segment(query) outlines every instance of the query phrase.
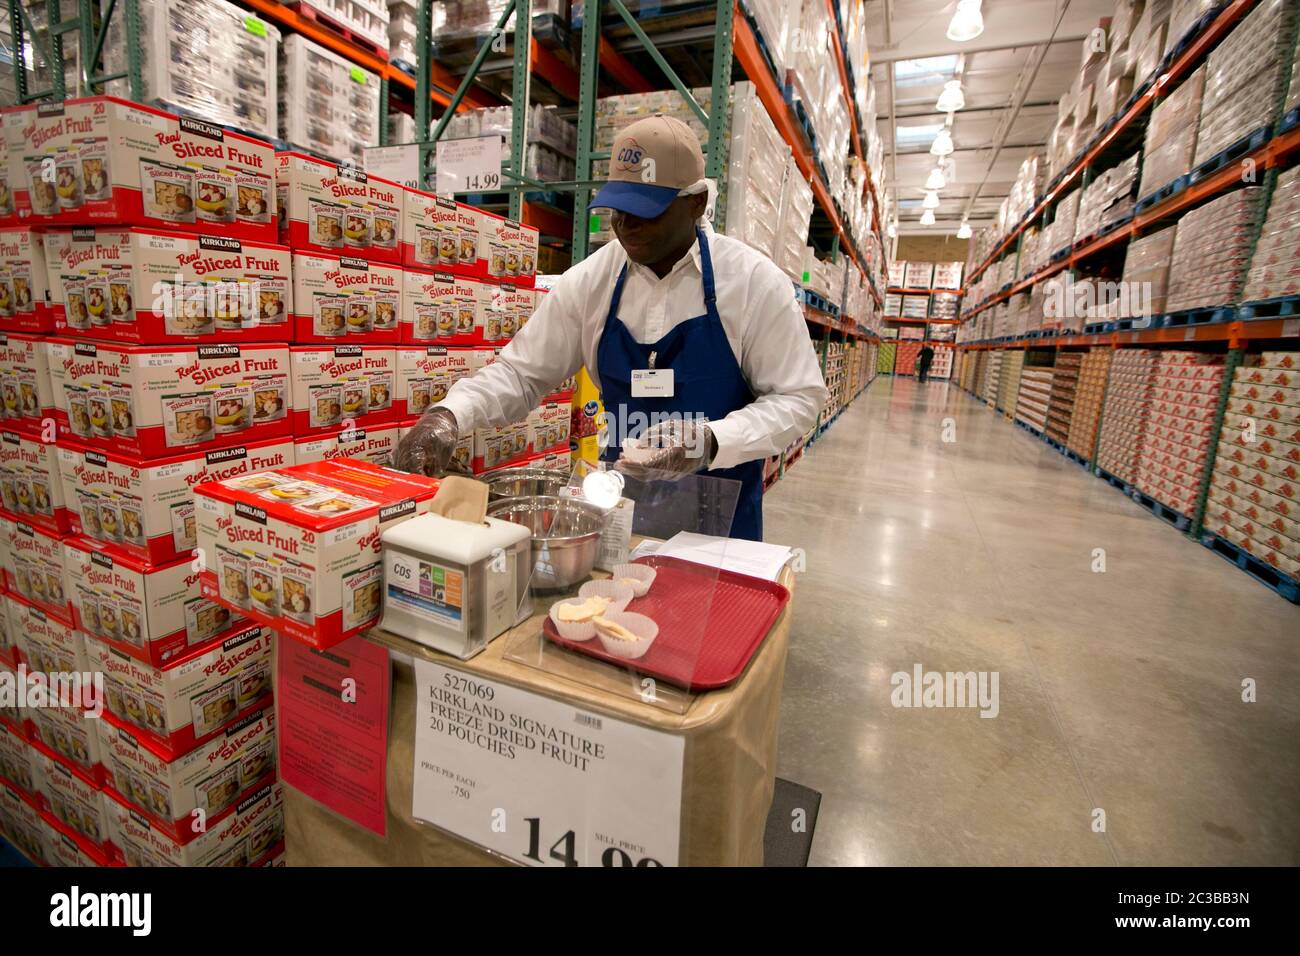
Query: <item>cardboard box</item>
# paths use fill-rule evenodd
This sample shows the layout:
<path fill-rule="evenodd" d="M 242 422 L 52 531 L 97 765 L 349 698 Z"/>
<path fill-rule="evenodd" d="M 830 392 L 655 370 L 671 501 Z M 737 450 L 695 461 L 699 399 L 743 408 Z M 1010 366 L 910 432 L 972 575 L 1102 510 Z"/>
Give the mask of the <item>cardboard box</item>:
<path fill-rule="evenodd" d="M 100 754 L 95 726 L 96 720 L 77 708 L 51 707 L 31 708 L 28 713 L 33 732 L 32 736 L 92 779 L 99 779 Z"/>
<path fill-rule="evenodd" d="M 524 421 L 507 425 L 474 429 L 473 472 L 477 474 L 509 465 L 520 464 L 534 453 L 531 443 L 532 436 L 529 421 Z"/>
<path fill-rule="evenodd" d="M 25 433 L 6 430 L 0 433 L 0 491 L 5 509 L 19 517 L 54 534 L 66 532 L 70 527 L 70 517 L 64 496 L 55 447 Z"/>
<path fill-rule="evenodd" d="M 45 337 L 23 333 L 0 333 L 0 413 L 3 417 L 3 427 L 39 436 L 46 429 L 46 421 L 55 417 L 55 401 L 48 364 L 48 351 Z"/>
<path fill-rule="evenodd" d="M 108 835 L 108 821 L 98 780 L 81 768 L 66 762 L 46 746 L 38 742 L 33 744 L 37 788 L 40 796 L 52 816 L 65 826 L 89 840 L 102 850 Z"/>
<path fill-rule="evenodd" d="M 16 593 L 44 611 L 67 620 L 73 619 L 63 579 L 62 537 L 19 518 L 15 520 L 9 544 L 13 559 L 13 581 L 6 581 L 6 589 Z"/>
<path fill-rule="evenodd" d="M 294 459 L 297 464 L 301 464 L 338 458 L 363 461 L 380 466 L 392 466 L 399 441 L 400 425 L 395 421 L 370 428 L 356 429 L 341 429 L 319 436 L 309 436 L 297 439 L 294 446 Z"/>
<path fill-rule="evenodd" d="M 47 865 L 51 862 L 43 823 L 38 807 L 17 793 L 6 788 L 0 788 L 0 826 L 9 842 L 31 862 L 38 865 Z"/>
<path fill-rule="evenodd" d="M 212 827 L 239 804 L 275 779 L 276 745 L 274 707 L 268 707 L 245 716 L 209 742 L 181 756 L 175 756 L 132 731 L 131 727 L 108 713 L 98 723 L 105 787 L 178 842 L 187 843 L 196 836 L 194 811 L 202 810 L 204 827 Z"/>
<path fill-rule="evenodd" d="M 106 95 L 41 104 L 19 115 L 20 148 L 25 176 L 14 199 L 19 207 L 31 208 L 31 222 L 36 225 L 125 223 L 167 229 L 212 233 L 239 240 L 274 242 L 277 235 L 272 193 L 275 154 L 267 142 L 201 122 Z M 52 161 L 56 180 L 48 183 L 46 173 Z"/>
<path fill-rule="evenodd" d="M 481 274 L 487 278 L 531 288 L 534 283 L 540 234 L 538 229 L 481 210 L 478 259 L 483 266 Z"/>
<path fill-rule="evenodd" d="M 571 416 L 571 405 L 558 403 L 544 403 L 531 412 L 528 417 L 529 443 L 534 456 L 542 454 L 562 448 L 567 452 L 568 448 Z"/>
<path fill-rule="evenodd" d="M 293 441 L 288 436 L 203 452 L 186 452 L 149 460 L 98 449 L 69 438 L 60 439 L 57 448 L 58 468 L 72 532 L 90 538 L 110 552 L 128 554 L 153 563 L 163 563 L 180 556 L 190 556 L 197 545 L 193 493 L 196 484 L 295 464 Z M 102 505 L 112 521 L 107 532 L 101 517 Z"/>
<path fill-rule="evenodd" d="M 154 229 L 86 228 L 45 234 L 44 240 L 57 331 L 72 336 L 150 345 L 214 342 L 232 343 L 284 341 L 291 336 L 289 318 L 293 308 L 290 251 L 273 243 Z"/>
<path fill-rule="evenodd" d="M 0 232 L 0 331 L 33 333 L 54 331 L 54 317 L 47 294 L 48 279 L 43 246 L 40 236 L 28 228 L 6 228 Z M 0 204 L 5 194 L 4 184 L 0 180 Z M 0 179 L 4 169 L 0 168 Z"/>
<path fill-rule="evenodd" d="M 87 653 L 93 669 L 104 673 L 105 708 L 172 756 L 179 756 L 221 735 L 227 727 L 272 702 L 272 632 L 255 624 L 232 630 L 218 643 L 206 644 L 172 660 L 166 668 L 159 669 L 91 636 L 86 638 Z"/>
<path fill-rule="evenodd" d="M 203 595 L 318 649 L 331 646 L 373 625 L 381 611 L 382 566 L 380 532 L 426 509 L 438 487 L 438 481 L 352 460 L 326 460 L 253 476 L 202 484 L 195 489 L 201 547 L 209 561 L 201 576 Z"/>
<path fill-rule="evenodd" d="M 47 859 L 51 866 L 73 868 L 105 867 L 113 864 L 106 845 L 94 843 L 54 818 L 52 814 L 43 811 L 41 815 L 45 830 Z"/>
<path fill-rule="evenodd" d="M 41 679 L 48 674 L 84 674 L 89 670 L 83 635 L 76 628 L 73 622 L 48 613 L 14 594 L 6 594 L 3 599 L 5 606 L 4 610 L 12 636 L 32 677 Z"/>
<path fill-rule="evenodd" d="M 144 458 L 173 455 L 184 449 L 194 452 L 289 435 L 292 431 L 289 413 L 290 375 L 288 346 L 265 343 L 238 345 L 177 345 L 162 349 L 136 345 L 114 345 L 78 341 L 63 359 L 64 390 L 68 409 L 68 433 L 96 447 Z"/>
<path fill-rule="evenodd" d="M 276 153 L 276 190 L 280 224 L 280 240 L 297 251 L 344 254 L 401 265 L 401 227 L 404 203 L 404 188 L 398 184 L 366 173 L 350 165 L 340 166 L 293 152 Z"/>
<path fill-rule="evenodd" d="M 74 624 L 84 632 L 146 663 L 161 667 L 215 637 L 229 622 L 222 616 L 202 613 L 209 603 L 201 597 L 195 559 L 187 555 L 162 564 L 150 564 L 132 556 L 109 553 L 87 539 L 73 537 L 64 542 L 65 587 L 72 602 Z"/>
<path fill-rule="evenodd" d="M 294 294 L 293 339 L 299 343 L 334 343 L 397 344 L 401 333 L 400 314 L 403 298 L 403 274 L 399 267 L 350 256 L 297 253 L 293 257 Z"/>
<path fill-rule="evenodd" d="M 35 754 L 24 734 L 20 733 L 17 727 L 7 722 L 0 721 L 0 776 L 7 784 L 12 784 L 28 794 L 34 794 L 36 789 L 36 781 L 34 764 Z"/>
<path fill-rule="evenodd" d="M 284 836 L 283 798 L 280 784 L 268 784 L 237 804 L 234 811 L 187 843 L 179 843 L 163 828 L 156 825 L 111 791 L 106 793 L 111 838 L 128 866 L 160 866 L 215 867 L 262 865 L 283 850 Z"/>
<path fill-rule="evenodd" d="M 452 386 L 462 378 L 472 374 L 489 363 L 496 354 L 491 346 L 462 348 L 439 345 L 412 346 L 403 344 L 396 351 L 396 380 L 394 402 L 397 418 L 402 419 L 420 415 L 431 406 L 443 400 Z"/>
<path fill-rule="evenodd" d="M 332 348 L 313 346 L 293 346 L 292 351 L 292 407 L 293 433 L 299 437 L 345 429 L 369 428 L 397 420 L 394 403 L 396 355 L 393 346 L 371 345 L 340 345 Z"/>
<path fill-rule="evenodd" d="M 409 267 L 482 279 L 493 278 L 531 287 L 535 280 L 540 235 L 539 230 L 460 203 L 456 203 L 419 190 L 407 189 L 406 194 L 406 213 L 403 231 L 403 263 Z"/>
<path fill-rule="evenodd" d="M 404 272 L 403 289 L 401 342 L 410 344 L 481 345 L 488 341 L 489 312 L 494 312 L 492 308 L 494 287 L 483 281 L 441 272 L 437 273 L 408 269 Z M 493 330 L 499 335 L 501 314 L 495 313 Z"/>

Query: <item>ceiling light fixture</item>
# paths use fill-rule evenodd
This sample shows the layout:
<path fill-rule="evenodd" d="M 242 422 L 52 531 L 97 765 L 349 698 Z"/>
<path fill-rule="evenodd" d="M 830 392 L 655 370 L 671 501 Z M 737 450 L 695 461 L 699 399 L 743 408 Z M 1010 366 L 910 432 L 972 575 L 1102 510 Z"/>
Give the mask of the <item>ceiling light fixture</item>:
<path fill-rule="evenodd" d="M 936 104 L 936 110 L 945 113 L 951 113 L 965 108 L 965 101 L 960 79 L 953 79 L 946 82 Z"/>
<path fill-rule="evenodd" d="M 972 228 L 969 223 L 969 222 L 963 219 L 955 236 L 959 239 L 969 239 L 972 235 Z"/>
<path fill-rule="evenodd" d="M 954 42 L 966 42 L 974 39 L 981 35 L 984 29 L 984 24 L 981 12 L 981 0 L 959 0 L 956 10 L 948 27 L 946 35 L 948 39 Z"/>
<path fill-rule="evenodd" d="M 939 157 L 950 155 L 954 150 L 954 145 L 950 131 L 946 127 L 937 133 L 930 147 L 930 153 Z"/>
<path fill-rule="evenodd" d="M 937 209 L 941 203 L 937 192 L 933 191 L 927 191 L 923 200 L 923 208 L 929 210 Z"/>
<path fill-rule="evenodd" d="M 946 187 L 946 180 L 941 166 L 936 166 L 929 174 L 925 184 L 925 189 L 932 190 L 940 190 Z"/>
<path fill-rule="evenodd" d="M 926 209 L 923 213 L 919 221 L 922 226 L 935 225 L 935 213 L 930 209 Z"/>

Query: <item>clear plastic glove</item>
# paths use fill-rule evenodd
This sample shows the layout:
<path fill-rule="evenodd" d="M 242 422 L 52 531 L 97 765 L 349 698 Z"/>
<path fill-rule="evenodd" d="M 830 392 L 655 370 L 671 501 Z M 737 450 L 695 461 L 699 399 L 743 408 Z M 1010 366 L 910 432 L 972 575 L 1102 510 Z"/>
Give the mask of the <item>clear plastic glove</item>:
<path fill-rule="evenodd" d="M 614 466 L 617 471 L 642 481 L 675 480 L 706 468 L 716 452 L 716 442 L 708 426 L 707 420 L 699 419 L 670 420 L 652 427 L 638 437 L 624 441 L 620 457 Z"/>
<path fill-rule="evenodd" d="M 459 427 L 453 413 L 445 407 L 434 407 L 426 412 L 399 443 L 393 467 L 406 472 L 421 474 L 433 477 L 440 476 L 447 471 L 459 438 Z"/>

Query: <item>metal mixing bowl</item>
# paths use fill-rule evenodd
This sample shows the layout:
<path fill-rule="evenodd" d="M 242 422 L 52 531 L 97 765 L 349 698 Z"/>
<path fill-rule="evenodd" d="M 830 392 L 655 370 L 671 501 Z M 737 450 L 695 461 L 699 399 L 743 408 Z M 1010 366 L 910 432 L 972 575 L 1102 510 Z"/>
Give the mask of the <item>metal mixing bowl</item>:
<path fill-rule="evenodd" d="M 561 488 L 568 485 L 568 475 L 551 469 L 528 467 L 515 467 L 492 472 L 481 477 L 489 486 L 489 500 L 494 501 L 510 498 L 544 496 L 556 496 Z"/>
<path fill-rule="evenodd" d="M 605 525 L 605 512 L 586 501 L 552 496 L 522 496 L 489 503 L 488 514 L 493 517 L 523 525 L 532 532 L 531 550 L 534 564 L 531 586 L 532 591 L 547 591 L 570 588 L 590 575 L 598 553 L 600 538 Z"/>

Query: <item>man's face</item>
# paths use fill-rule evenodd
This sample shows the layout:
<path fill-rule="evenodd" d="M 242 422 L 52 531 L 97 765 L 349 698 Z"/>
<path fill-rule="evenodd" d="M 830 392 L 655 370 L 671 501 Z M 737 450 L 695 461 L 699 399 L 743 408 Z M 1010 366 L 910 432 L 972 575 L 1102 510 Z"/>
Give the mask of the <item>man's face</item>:
<path fill-rule="evenodd" d="M 707 203 L 707 194 L 677 197 L 658 218 L 646 219 L 615 210 L 612 214 L 612 225 L 617 238 L 631 260 L 642 265 L 652 265 L 693 241 L 695 226 Z"/>

